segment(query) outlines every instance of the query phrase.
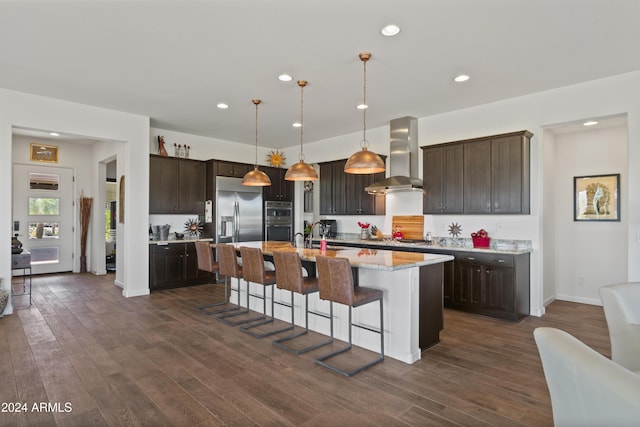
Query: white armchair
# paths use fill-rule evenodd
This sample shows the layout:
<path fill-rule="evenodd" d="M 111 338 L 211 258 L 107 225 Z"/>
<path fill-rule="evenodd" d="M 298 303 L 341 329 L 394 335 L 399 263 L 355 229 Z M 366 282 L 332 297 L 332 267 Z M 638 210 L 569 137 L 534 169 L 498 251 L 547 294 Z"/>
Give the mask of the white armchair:
<path fill-rule="evenodd" d="M 638 426 L 640 421 L 640 375 L 630 371 L 592 349 L 566 332 L 553 328 L 541 327 L 534 330 L 534 335 L 542 362 L 545 376 L 551 397 L 554 426 Z"/>
<path fill-rule="evenodd" d="M 640 281 L 604 286 L 599 289 L 602 300 L 611 342 L 612 360 L 632 371 L 640 372 Z"/>

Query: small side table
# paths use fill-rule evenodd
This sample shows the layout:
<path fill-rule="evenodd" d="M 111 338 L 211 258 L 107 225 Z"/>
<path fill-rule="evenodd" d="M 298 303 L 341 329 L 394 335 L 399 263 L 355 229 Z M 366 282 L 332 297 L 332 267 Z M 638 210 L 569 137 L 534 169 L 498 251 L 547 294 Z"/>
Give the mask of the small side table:
<path fill-rule="evenodd" d="M 31 291 L 32 287 L 32 277 L 31 258 L 31 254 L 28 250 L 23 250 L 23 252 L 19 254 L 12 254 L 12 270 L 23 270 L 22 283 L 22 292 L 17 294 L 14 290 L 13 280 L 11 284 L 12 296 L 18 296 L 29 295 L 29 305 L 33 304 L 32 303 L 32 295 Z M 28 289 L 27 291 L 26 278 L 26 270 L 29 270 L 29 282 Z"/>

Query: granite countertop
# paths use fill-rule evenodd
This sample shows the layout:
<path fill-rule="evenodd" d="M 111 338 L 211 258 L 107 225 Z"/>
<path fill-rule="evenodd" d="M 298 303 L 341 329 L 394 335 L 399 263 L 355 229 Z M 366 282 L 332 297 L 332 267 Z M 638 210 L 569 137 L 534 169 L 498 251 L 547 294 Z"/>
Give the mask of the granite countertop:
<path fill-rule="evenodd" d="M 211 238 L 197 238 L 199 239 L 191 238 L 187 238 L 183 239 L 179 239 L 161 240 L 150 240 L 149 243 L 151 245 L 164 245 L 178 243 L 186 243 L 198 241 L 213 241 L 213 239 Z"/>
<path fill-rule="evenodd" d="M 445 238 L 434 238 L 433 243 L 428 245 L 425 241 L 407 242 L 392 240 L 371 239 L 363 240 L 347 236 L 340 238 L 327 239 L 328 244 L 337 243 L 344 245 L 352 244 L 360 246 L 383 246 L 392 250 L 401 250 L 405 248 L 414 250 L 419 249 L 455 251 L 473 252 L 506 254 L 517 255 L 532 252 L 531 241 L 493 239 L 489 248 L 474 248 L 470 239 L 460 238 L 461 239 Z M 317 242 L 320 240 L 314 237 L 313 241 Z"/>
<path fill-rule="evenodd" d="M 329 247 L 324 252 L 319 249 L 295 248 L 288 242 L 266 241 L 232 243 L 232 245 L 238 248 L 242 246 L 260 248 L 265 255 L 272 255 L 274 251 L 297 252 L 302 260 L 314 262 L 316 255 L 347 258 L 353 267 L 381 270 L 392 271 L 441 263 L 453 260 L 453 255 L 406 252 L 393 250 L 341 247 Z"/>

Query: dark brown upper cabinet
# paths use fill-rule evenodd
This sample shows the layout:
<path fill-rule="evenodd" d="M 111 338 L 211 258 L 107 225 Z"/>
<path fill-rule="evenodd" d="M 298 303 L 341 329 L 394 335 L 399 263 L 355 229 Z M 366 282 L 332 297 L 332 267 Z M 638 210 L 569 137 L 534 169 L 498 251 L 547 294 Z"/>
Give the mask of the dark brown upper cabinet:
<path fill-rule="evenodd" d="M 150 160 L 149 214 L 175 214 L 182 213 L 204 215 L 205 188 L 205 174 L 206 168 L 205 163 L 197 160 L 163 156 L 151 155 Z"/>
<path fill-rule="evenodd" d="M 423 178 L 425 189 L 423 208 L 424 214 L 449 214 L 453 213 L 474 214 L 530 214 L 530 141 L 532 134 L 528 130 L 423 147 Z"/>
<path fill-rule="evenodd" d="M 294 181 L 288 181 L 284 179 L 287 170 L 282 168 L 272 167 L 266 167 L 264 166 L 259 168 L 268 175 L 271 181 L 271 185 L 264 187 L 263 197 L 265 201 L 286 201 L 290 202 L 293 201 L 294 189 Z"/>

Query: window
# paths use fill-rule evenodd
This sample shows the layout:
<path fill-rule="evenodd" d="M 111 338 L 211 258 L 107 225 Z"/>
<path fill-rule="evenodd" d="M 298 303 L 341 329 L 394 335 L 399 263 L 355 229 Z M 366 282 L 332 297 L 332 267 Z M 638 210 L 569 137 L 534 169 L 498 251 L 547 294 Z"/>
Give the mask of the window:
<path fill-rule="evenodd" d="M 29 222 L 29 239 L 59 239 L 59 222 Z"/>
<path fill-rule="evenodd" d="M 44 247 L 40 248 L 30 248 L 29 250 L 31 254 L 31 265 L 44 264 L 50 264 L 59 263 L 59 247 Z"/>
<path fill-rule="evenodd" d="M 29 215 L 60 215 L 60 198 L 45 198 L 29 197 Z"/>
<path fill-rule="evenodd" d="M 56 174 L 29 173 L 29 182 L 31 190 L 46 190 L 57 191 L 59 187 L 60 176 Z"/>

